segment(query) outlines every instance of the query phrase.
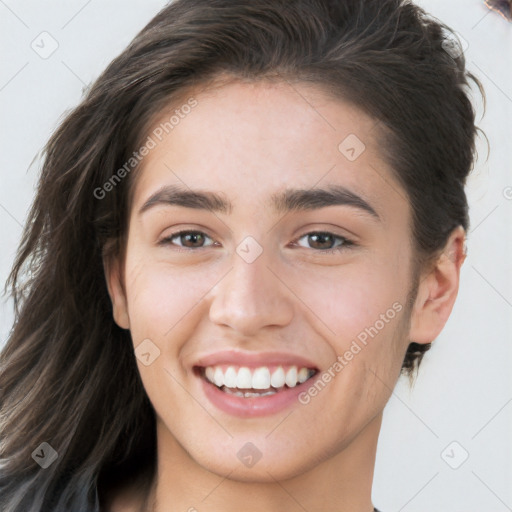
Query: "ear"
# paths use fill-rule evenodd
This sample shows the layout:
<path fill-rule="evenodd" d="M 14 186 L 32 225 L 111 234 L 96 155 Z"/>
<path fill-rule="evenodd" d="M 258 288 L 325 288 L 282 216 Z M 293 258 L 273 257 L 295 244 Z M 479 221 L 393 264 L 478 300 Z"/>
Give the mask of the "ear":
<path fill-rule="evenodd" d="M 124 268 L 120 261 L 120 257 L 109 256 L 107 257 L 103 257 L 103 262 L 105 277 L 109 295 L 112 303 L 114 320 L 118 326 L 124 329 L 130 329 L 130 324 L 125 289 L 123 280 Z"/>
<path fill-rule="evenodd" d="M 421 278 L 416 299 L 411 316 L 411 324 L 409 336 L 410 340 L 419 344 L 431 343 L 439 334 L 448 320 L 457 296 L 459 285 L 460 269 L 466 257 L 465 240 L 465 230 L 459 225 L 451 234 L 441 254 L 431 270 Z"/>

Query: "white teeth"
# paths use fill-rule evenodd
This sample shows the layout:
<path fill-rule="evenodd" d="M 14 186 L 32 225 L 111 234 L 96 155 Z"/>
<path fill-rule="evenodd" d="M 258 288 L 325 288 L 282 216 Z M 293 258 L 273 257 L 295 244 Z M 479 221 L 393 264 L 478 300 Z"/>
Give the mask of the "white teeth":
<path fill-rule="evenodd" d="M 252 375 L 250 369 L 246 367 L 241 367 L 238 372 L 236 383 L 236 388 L 248 389 L 252 388 Z"/>
<path fill-rule="evenodd" d="M 297 378 L 299 383 L 303 383 L 304 382 L 308 379 L 309 375 L 309 372 L 307 368 L 301 368 L 298 373 Z"/>
<path fill-rule="evenodd" d="M 224 380 L 223 382 L 225 386 L 232 388 L 236 388 L 237 386 L 237 372 L 233 366 L 229 366 L 226 371 L 224 375 Z"/>
<path fill-rule="evenodd" d="M 261 397 L 266 396 L 272 395 L 277 393 L 277 391 L 275 390 L 268 391 L 263 393 L 254 392 L 250 392 L 248 391 L 244 392 L 237 390 L 233 390 L 229 388 L 225 387 L 222 389 L 228 394 L 230 394 L 245 398 Z"/>
<path fill-rule="evenodd" d="M 215 374 L 215 369 L 212 367 L 207 367 L 205 371 L 206 378 L 211 382 L 215 382 L 214 376 Z"/>
<path fill-rule="evenodd" d="M 285 384 L 285 373 L 282 367 L 280 366 L 279 368 L 274 371 L 271 377 L 271 383 L 272 387 L 276 388 L 280 388 L 284 386 Z"/>
<path fill-rule="evenodd" d="M 220 387 L 220 386 L 224 385 L 224 375 L 221 368 L 220 367 L 216 367 L 214 373 L 214 378 L 213 380 L 214 384 Z"/>
<path fill-rule="evenodd" d="M 267 367 L 260 367 L 255 370 L 252 379 L 252 389 L 266 389 L 270 388 L 271 383 L 270 372 Z"/>
<path fill-rule="evenodd" d="M 236 388 L 245 390 L 245 394 L 238 395 L 247 397 L 252 396 L 248 390 L 269 390 L 265 393 L 258 392 L 255 396 L 263 396 L 269 393 L 271 394 L 285 386 L 291 388 L 303 383 L 316 373 L 314 370 L 303 367 L 299 369 L 295 366 L 288 367 L 286 371 L 282 366 L 277 367 L 271 374 L 269 368 L 264 366 L 253 369 L 246 367 L 229 366 L 223 371 L 221 366 L 210 366 L 205 368 L 205 376 L 207 380 L 226 391 L 230 389 L 236 394 Z"/>
<path fill-rule="evenodd" d="M 287 386 L 290 387 L 295 387 L 297 383 L 297 367 L 293 366 L 287 372 L 285 381 Z"/>

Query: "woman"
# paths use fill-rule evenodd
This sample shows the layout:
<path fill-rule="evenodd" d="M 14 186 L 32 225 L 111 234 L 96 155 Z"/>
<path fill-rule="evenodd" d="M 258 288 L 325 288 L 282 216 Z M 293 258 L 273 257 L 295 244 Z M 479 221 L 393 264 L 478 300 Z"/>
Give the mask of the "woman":
<path fill-rule="evenodd" d="M 68 115 L 48 143 L 39 185 L 9 282 L 16 305 L 16 322 L 2 354 L 0 378 L 1 448 L 0 498 L 2 511 L 202 511 L 261 510 L 370 512 L 373 471 L 382 411 L 401 372 L 411 377 L 446 322 L 457 294 L 469 216 L 464 184 L 474 158 L 475 116 L 466 88 L 475 77 L 466 71 L 463 55 L 444 46 L 452 31 L 409 2 L 397 0 L 306 1 L 178 0 L 162 10 L 95 82 L 80 105 Z"/>

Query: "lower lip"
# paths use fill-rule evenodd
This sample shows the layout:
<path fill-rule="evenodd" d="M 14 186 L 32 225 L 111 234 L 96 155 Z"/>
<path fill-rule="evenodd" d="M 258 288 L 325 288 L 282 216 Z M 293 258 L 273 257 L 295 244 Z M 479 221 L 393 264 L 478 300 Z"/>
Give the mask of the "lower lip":
<path fill-rule="evenodd" d="M 307 381 L 292 388 L 286 388 L 271 395 L 256 397 L 245 398 L 226 393 L 205 379 L 200 377 L 205 394 L 212 404 L 228 414 L 241 417 L 257 417 L 275 414 L 289 407 L 294 404 L 299 404 L 298 395 L 310 386 L 315 377 L 314 376 Z"/>

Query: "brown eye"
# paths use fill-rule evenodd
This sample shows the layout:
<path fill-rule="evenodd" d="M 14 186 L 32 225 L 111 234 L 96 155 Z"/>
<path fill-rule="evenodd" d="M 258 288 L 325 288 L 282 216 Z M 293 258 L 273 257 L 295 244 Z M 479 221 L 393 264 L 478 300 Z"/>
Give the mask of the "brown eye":
<path fill-rule="evenodd" d="M 182 232 L 175 233 L 165 238 L 159 242 L 159 245 L 175 245 L 191 249 L 198 248 L 207 247 L 204 245 L 205 239 L 210 238 L 205 234 L 199 231 L 180 231 Z M 177 239 L 178 243 L 172 242 Z"/>
<path fill-rule="evenodd" d="M 300 237 L 299 240 L 307 238 L 307 242 L 310 248 L 316 249 L 321 252 L 336 252 L 341 251 L 356 244 L 344 237 L 327 232 L 311 232 Z M 302 247 L 305 245 L 298 244 Z M 335 244 L 337 240 L 339 243 Z"/>

